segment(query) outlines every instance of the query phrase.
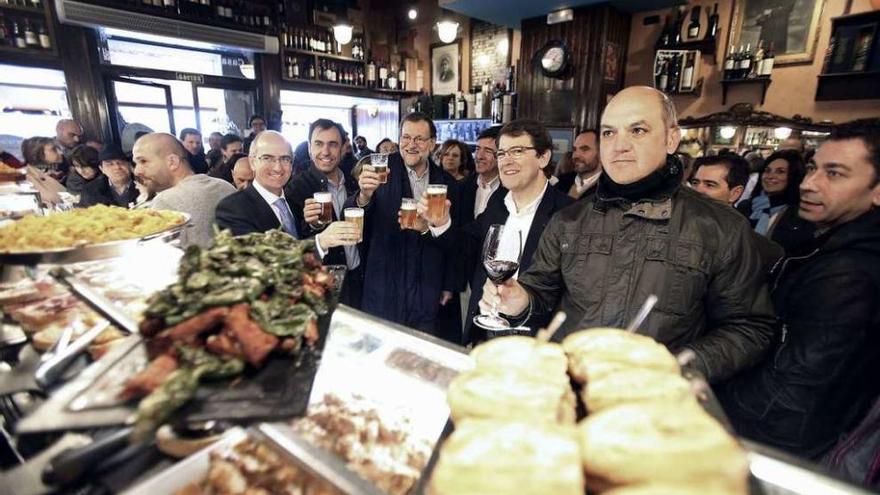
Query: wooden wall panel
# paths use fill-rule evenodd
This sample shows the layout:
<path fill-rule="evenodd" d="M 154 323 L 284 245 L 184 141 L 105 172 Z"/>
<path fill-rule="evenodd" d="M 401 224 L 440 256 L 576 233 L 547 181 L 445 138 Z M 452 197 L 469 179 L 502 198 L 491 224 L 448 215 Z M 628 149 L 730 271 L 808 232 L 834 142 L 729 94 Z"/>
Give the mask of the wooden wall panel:
<path fill-rule="evenodd" d="M 630 25 L 630 16 L 608 6 L 576 9 L 573 21 L 547 26 L 545 17 L 523 20 L 522 27 L 521 55 L 518 66 L 517 84 L 519 117 L 537 119 L 551 126 L 572 126 L 581 129 L 597 126 L 603 108 L 609 97 L 622 88 Z M 572 53 L 572 71 L 568 78 L 562 80 L 545 77 L 535 65 L 534 54 L 548 42 L 554 40 L 565 41 Z"/>

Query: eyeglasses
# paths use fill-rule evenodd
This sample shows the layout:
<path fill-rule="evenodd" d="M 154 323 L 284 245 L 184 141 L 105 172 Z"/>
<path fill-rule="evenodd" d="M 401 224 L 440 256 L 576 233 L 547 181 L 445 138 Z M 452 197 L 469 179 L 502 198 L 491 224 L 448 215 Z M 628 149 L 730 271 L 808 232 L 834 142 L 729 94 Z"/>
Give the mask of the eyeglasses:
<path fill-rule="evenodd" d="M 535 150 L 535 147 L 528 147 L 516 146 L 518 147 L 513 147 L 506 150 L 500 150 L 495 153 L 495 155 L 498 161 L 504 160 L 509 157 L 515 160 L 520 159 L 524 155 L 527 150 Z"/>
<path fill-rule="evenodd" d="M 286 166 L 291 166 L 293 163 L 293 157 L 288 155 L 278 157 L 271 155 L 262 155 L 257 158 L 262 162 L 270 164 L 272 165 L 279 164 Z"/>
<path fill-rule="evenodd" d="M 411 143 L 409 142 L 413 142 L 420 147 L 426 144 L 432 138 L 427 138 L 419 136 L 414 137 L 407 135 L 403 135 L 401 138 L 401 145 L 405 145 Z"/>

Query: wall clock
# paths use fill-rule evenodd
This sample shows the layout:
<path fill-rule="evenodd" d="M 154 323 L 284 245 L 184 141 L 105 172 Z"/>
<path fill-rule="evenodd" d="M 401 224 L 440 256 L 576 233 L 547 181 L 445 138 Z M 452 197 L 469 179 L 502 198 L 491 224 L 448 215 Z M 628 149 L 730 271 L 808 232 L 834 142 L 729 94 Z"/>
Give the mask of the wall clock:
<path fill-rule="evenodd" d="M 553 78 L 563 79 L 568 75 L 571 64 L 571 51 L 564 42 L 556 40 L 557 41 L 550 41 L 537 51 L 534 56 L 534 63 L 544 76 Z"/>

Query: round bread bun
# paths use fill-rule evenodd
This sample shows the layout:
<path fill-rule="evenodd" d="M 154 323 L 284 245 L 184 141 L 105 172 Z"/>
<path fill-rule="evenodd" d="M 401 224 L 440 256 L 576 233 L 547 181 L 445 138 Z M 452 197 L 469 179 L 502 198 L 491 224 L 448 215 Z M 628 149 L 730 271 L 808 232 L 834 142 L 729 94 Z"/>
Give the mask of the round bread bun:
<path fill-rule="evenodd" d="M 576 421 L 576 398 L 567 379 L 550 379 L 540 375 L 524 373 L 518 370 L 493 368 L 495 369 L 476 369 L 458 375 L 450 384 L 447 395 L 451 416 L 456 425 L 463 420 L 488 418 L 570 424 Z"/>
<path fill-rule="evenodd" d="M 429 485 L 428 493 L 436 495 L 542 495 L 547 494 L 584 495 L 584 483 L 575 429 L 558 425 L 486 420 L 467 420 L 457 425 L 455 430 L 442 446 L 438 462 Z"/>
<path fill-rule="evenodd" d="M 632 485 L 613 489 L 602 493 L 602 495 L 705 495 L 709 494 L 716 495 L 746 495 L 748 491 L 740 491 L 718 484 L 713 484 L 710 480 L 698 485 L 690 485 L 686 486 L 682 485 L 662 484 L 646 484 Z"/>
<path fill-rule="evenodd" d="M 680 374 L 680 368 L 674 356 L 661 344 L 649 337 L 611 328 L 596 328 L 579 331 L 566 337 L 561 344 L 569 359 L 569 372 L 581 384 L 601 375 L 632 367 L 652 369 Z"/>
<path fill-rule="evenodd" d="M 704 484 L 709 479 L 732 491 L 745 491 L 748 471 L 746 455 L 734 439 L 695 402 L 677 403 L 647 403 L 622 405 L 590 415 L 578 425 L 583 459 L 588 488 L 599 491 L 624 485 L 643 483 L 680 484 L 687 486 Z"/>
<path fill-rule="evenodd" d="M 478 368 L 490 368 L 494 367 L 522 369 L 529 373 L 537 373 L 562 376 L 566 375 L 568 363 L 567 358 L 561 346 L 555 343 L 541 343 L 534 338 L 523 336 L 510 336 L 492 339 L 475 347 L 471 352 Z"/>
<path fill-rule="evenodd" d="M 619 405 L 637 402 L 654 402 L 658 401 L 679 402 L 695 400 L 689 382 L 681 376 L 665 371 L 657 371 L 649 369 L 630 368 L 612 373 L 590 381 L 585 385 L 582 396 L 588 412 L 593 413 Z"/>

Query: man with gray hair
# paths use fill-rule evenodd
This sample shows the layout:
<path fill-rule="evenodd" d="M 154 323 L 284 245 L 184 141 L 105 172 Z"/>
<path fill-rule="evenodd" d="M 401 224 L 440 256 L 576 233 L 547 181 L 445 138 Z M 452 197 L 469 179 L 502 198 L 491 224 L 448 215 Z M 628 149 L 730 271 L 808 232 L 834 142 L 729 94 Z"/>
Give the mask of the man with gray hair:
<path fill-rule="evenodd" d="M 143 136 L 136 141 L 133 148 L 133 160 L 135 164 L 135 176 L 138 182 L 144 185 L 150 194 L 156 194 L 150 206 L 155 209 L 166 209 L 186 213 L 191 217 L 189 226 L 183 230 L 180 239 L 181 247 L 185 248 L 191 245 L 210 246 L 213 240 L 213 226 L 217 204 L 225 197 L 235 192 L 235 188 L 228 182 L 201 174 L 194 174 L 189 161 L 190 155 L 181 143 L 172 135 L 164 133 L 151 133 Z"/>
<path fill-rule="evenodd" d="M 603 169 L 595 193 L 556 213 L 545 229 L 530 267 L 517 278 L 504 283 L 498 290 L 492 282 L 485 285 L 481 309 L 488 310 L 494 300 L 514 324 L 533 316 L 540 317 L 558 309 L 569 317 L 554 338 L 558 340 L 577 330 L 594 327 L 626 327 L 650 295 L 656 295 L 660 301 L 636 332 L 653 337 L 674 352 L 694 357 L 693 365 L 712 382 L 718 382 L 760 362 L 772 342 L 774 321 L 757 249 L 748 223 L 735 211 L 682 185 L 682 166 L 673 156 L 681 137 L 672 103 L 665 94 L 649 87 L 629 87 L 618 93 L 607 105 L 600 121 L 600 152 Z"/>

